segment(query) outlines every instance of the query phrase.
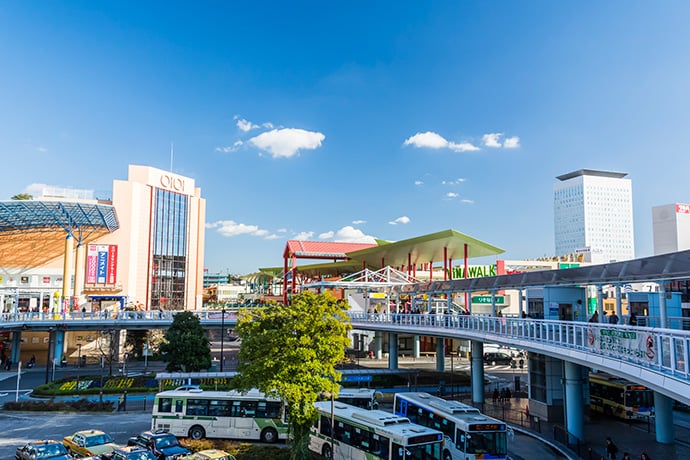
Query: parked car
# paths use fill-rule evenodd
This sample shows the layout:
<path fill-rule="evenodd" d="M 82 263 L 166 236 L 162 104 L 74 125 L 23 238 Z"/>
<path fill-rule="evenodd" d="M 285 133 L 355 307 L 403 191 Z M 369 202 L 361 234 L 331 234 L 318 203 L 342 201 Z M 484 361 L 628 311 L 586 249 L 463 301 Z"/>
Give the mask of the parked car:
<path fill-rule="evenodd" d="M 138 446 L 127 446 L 125 447 L 119 447 L 115 449 L 109 454 L 103 457 L 104 459 L 111 460 L 156 460 L 156 456 L 149 450 Z"/>
<path fill-rule="evenodd" d="M 47 440 L 43 441 L 38 441 L 30 442 L 21 447 L 17 447 L 15 456 L 16 460 L 70 460 L 72 457 L 65 446 L 58 441 L 52 440 Z"/>
<path fill-rule="evenodd" d="M 63 438 L 63 444 L 74 456 L 81 457 L 85 457 L 92 456 L 97 457 L 111 452 L 115 449 L 119 447 L 107 433 L 99 430 L 86 430 L 77 432 L 72 435 Z"/>
<path fill-rule="evenodd" d="M 146 431 L 136 436 L 129 438 L 128 442 L 128 446 L 136 446 L 144 448 L 152 452 L 158 460 L 171 460 L 191 453 L 191 451 L 181 445 L 176 437 L 170 433 L 162 431 Z"/>
<path fill-rule="evenodd" d="M 511 365 L 514 361 L 513 357 L 509 354 L 504 352 L 490 352 L 484 354 L 484 363 L 492 365 L 504 365 L 506 364 Z"/>
<path fill-rule="evenodd" d="M 203 450 L 180 458 L 179 460 L 236 460 L 234 456 L 226 452 L 221 450 L 212 449 L 210 450 Z"/>

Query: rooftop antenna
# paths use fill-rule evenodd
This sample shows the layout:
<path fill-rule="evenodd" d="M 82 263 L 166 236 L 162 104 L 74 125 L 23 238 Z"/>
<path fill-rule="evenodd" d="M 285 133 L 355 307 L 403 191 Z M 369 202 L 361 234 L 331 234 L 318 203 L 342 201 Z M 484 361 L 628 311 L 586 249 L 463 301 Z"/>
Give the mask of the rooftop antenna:
<path fill-rule="evenodd" d="M 174 149 L 174 145 L 171 141 L 170 154 L 170 171 L 172 174 L 173 170 L 173 165 Z"/>

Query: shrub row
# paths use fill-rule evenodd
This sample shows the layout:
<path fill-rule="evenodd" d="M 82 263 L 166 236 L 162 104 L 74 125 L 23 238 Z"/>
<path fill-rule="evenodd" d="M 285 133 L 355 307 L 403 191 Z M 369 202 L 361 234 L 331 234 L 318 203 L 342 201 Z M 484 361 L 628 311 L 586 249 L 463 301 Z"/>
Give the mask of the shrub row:
<path fill-rule="evenodd" d="M 6 402 L 3 407 L 5 410 L 28 411 L 57 411 L 80 412 L 111 412 L 115 409 L 112 401 L 96 402 L 90 401 L 86 399 L 80 399 L 71 401 L 55 401 L 51 400 L 31 401 Z"/>

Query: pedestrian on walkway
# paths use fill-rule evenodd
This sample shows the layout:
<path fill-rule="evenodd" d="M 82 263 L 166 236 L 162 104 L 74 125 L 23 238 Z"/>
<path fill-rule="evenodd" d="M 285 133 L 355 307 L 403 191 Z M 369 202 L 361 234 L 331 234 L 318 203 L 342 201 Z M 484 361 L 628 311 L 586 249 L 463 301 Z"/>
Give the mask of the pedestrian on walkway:
<path fill-rule="evenodd" d="M 650 456 L 646 453 L 644 451 L 641 455 L 641 460 L 651 460 Z"/>
<path fill-rule="evenodd" d="M 627 452 L 626 451 L 623 455 L 623 456 L 621 460 L 632 460 L 632 459 L 629 453 Z"/>
<path fill-rule="evenodd" d="M 615 445 L 610 437 L 606 437 L 606 450 L 607 458 L 611 460 L 616 460 L 616 457 L 618 450 L 617 446 Z"/>
<path fill-rule="evenodd" d="M 496 404 L 498 400 L 499 396 L 499 390 L 496 388 L 493 393 L 493 403 Z"/>

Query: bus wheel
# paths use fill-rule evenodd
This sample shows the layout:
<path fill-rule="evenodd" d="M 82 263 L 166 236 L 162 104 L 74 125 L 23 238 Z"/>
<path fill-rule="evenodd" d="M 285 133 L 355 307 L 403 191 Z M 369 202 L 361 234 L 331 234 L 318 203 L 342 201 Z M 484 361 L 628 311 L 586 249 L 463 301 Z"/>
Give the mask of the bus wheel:
<path fill-rule="evenodd" d="M 328 444 L 324 444 L 322 448 L 322 456 L 327 459 L 332 459 L 332 450 L 330 445 Z"/>
<path fill-rule="evenodd" d="M 452 460 L 452 456 L 450 452 L 447 450 L 445 450 L 443 454 L 443 460 Z"/>
<path fill-rule="evenodd" d="M 191 427 L 189 431 L 188 436 L 192 439 L 197 440 L 201 439 L 205 437 L 205 432 L 204 428 L 198 425 L 194 425 L 196 426 Z"/>
<path fill-rule="evenodd" d="M 261 441 L 267 443 L 273 443 L 277 442 L 278 438 L 278 436 L 276 430 L 272 428 L 265 428 L 261 433 Z"/>

